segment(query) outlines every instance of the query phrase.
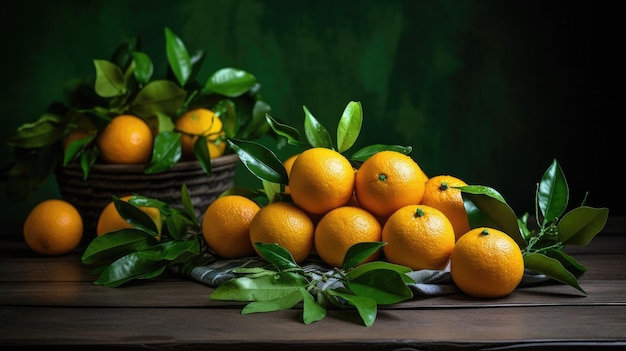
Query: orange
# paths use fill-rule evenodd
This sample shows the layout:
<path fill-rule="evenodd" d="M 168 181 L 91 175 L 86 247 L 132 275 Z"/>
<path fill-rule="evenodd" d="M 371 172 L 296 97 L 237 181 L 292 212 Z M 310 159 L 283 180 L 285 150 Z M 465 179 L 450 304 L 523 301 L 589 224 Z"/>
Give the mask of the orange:
<path fill-rule="evenodd" d="M 511 293 L 520 283 L 524 273 L 524 265 L 523 256 L 517 243 L 505 233 L 496 229 L 484 227 L 480 227 L 471 230 L 459 238 L 450 257 L 450 270 L 453 281 L 459 289 L 470 296 L 482 298 L 496 298 L 503 297 Z"/>
<path fill-rule="evenodd" d="M 79 246 L 83 233 L 83 223 L 81 215 L 73 205 L 63 200 L 57 199 L 48 199 L 37 204 L 29 213 L 24 223 L 23 230 L 23 236 L 29 248 L 38 253 L 44 255 L 62 255 L 70 252 Z"/>
<path fill-rule="evenodd" d="M 462 195 L 459 189 L 453 188 L 456 186 L 466 186 L 467 184 L 462 180 L 456 177 L 449 175 L 440 175 L 429 178 L 426 183 L 423 197 L 421 203 L 438 209 L 445 214 L 453 225 L 456 239 L 470 230 L 467 214 L 465 209 Z"/>
<path fill-rule="evenodd" d="M 291 203 L 283 202 L 273 202 L 261 208 L 254 217 L 250 225 L 250 239 L 253 244 L 257 242 L 268 243 L 275 243 L 281 246 L 291 253 L 295 262 L 299 263 L 305 260 L 310 254 L 313 246 L 314 236 L 314 226 L 312 221 L 306 212 Z M 260 254 L 255 246 L 256 254 Z"/>
<path fill-rule="evenodd" d="M 195 159 L 194 146 L 199 136 L 203 135 L 207 137 L 207 145 L 209 152 L 211 158 L 216 158 L 222 156 L 226 147 L 226 143 L 224 139 L 225 132 L 223 130 L 223 124 L 220 118 L 211 110 L 204 108 L 197 108 L 186 112 L 175 121 L 175 127 L 177 131 L 181 133 L 182 157 L 185 160 L 191 160 Z"/>
<path fill-rule="evenodd" d="M 380 217 L 387 217 L 402 206 L 419 204 L 423 197 L 425 184 L 427 177 L 418 164 L 410 156 L 394 151 L 380 151 L 364 161 L 356 173 L 356 181 L 355 188 L 357 201 L 363 208 Z"/>
<path fill-rule="evenodd" d="M 237 195 L 227 195 L 216 199 L 205 211 L 202 220 L 202 234 L 208 246 L 218 255 L 224 258 L 236 258 L 255 255 L 255 251 L 250 240 L 250 223 L 260 208 L 257 203 L 243 196 Z"/>
<path fill-rule="evenodd" d="M 385 256 L 389 262 L 409 267 L 414 270 L 427 269 L 433 269 L 438 270 L 446 267 L 455 244 L 454 230 L 451 223 L 443 213 L 435 208 L 423 205 L 407 205 L 397 210 L 388 218 L 383 227 L 382 236 L 382 241 L 388 243 L 382 248 Z"/>
<path fill-rule="evenodd" d="M 284 166 L 288 176 L 290 175 L 291 171 L 291 169 L 295 160 L 299 155 L 299 153 L 297 154 L 292 155 L 283 161 L 283 166 Z M 290 190 L 288 185 L 286 185 L 285 188 L 285 193 L 290 193 Z"/>
<path fill-rule="evenodd" d="M 97 144 L 100 151 L 100 156 L 103 162 L 115 164 L 143 164 L 148 162 L 152 156 L 153 140 L 152 131 L 146 122 L 142 119 L 132 115 L 120 115 L 113 118 L 100 133 L 97 139 Z"/>
<path fill-rule="evenodd" d="M 345 156 L 338 152 L 329 148 L 315 147 L 303 151 L 296 159 L 292 166 L 289 179 L 289 187 L 292 199 L 299 207 L 312 214 L 321 215 L 333 209 L 344 205 L 350 201 L 354 190 L 355 179 L 353 167 Z"/>
<path fill-rule="evenodd" d="M 123 219 L 118 212 L 113 201 L 110 201 L 104 208 L 100 214 L 97 224 L 96 231 L 97 237 L 107 233 L 127 228 L 132 228 L 132 225 Z M 154 222 L 157 227 L 159 234 L 161 231 L 163 222 L 159 209 L 155 207 L 149 207 L 139 206 L 138 208 L 148 215 Z M 120 200 L 127 202 L 131 199 L 132 195 L 129 195 L 120 197 Z"/>
<path fill-rule="evenodd" d="M 341 267 L 343 263 L 344 257 L 349 248 L 355 244 L 363 242 L 377 242 L 381 241 L 381 234 L 382 228 L 378 221 L 372 214 L 361 208 L 350 206 L 343 206 L 332 210 L 324 215 L 317 224 L 315 231 L 314 242 L 314 246 L 317 253 L 324 262 L 333 267 Z M 362 263 L 371 261 L 377 258 L 380 252 L 375 253 Z"/>

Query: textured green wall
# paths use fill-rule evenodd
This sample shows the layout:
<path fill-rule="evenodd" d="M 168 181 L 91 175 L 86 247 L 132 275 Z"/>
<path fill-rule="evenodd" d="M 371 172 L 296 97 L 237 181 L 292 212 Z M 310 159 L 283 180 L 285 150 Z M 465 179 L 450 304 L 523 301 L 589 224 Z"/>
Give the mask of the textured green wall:
<path fill-rule="evenodd" d="M 164 26 L 172 28 L 184 41 L 189 50 L 209 49 L 202 78 L 222 67 L 237 67 L 254 73 L 262 84 L 263 95 L 273 109 L 272 114 L 299 127 L 303 121 L 303 104 L 333 133 L 337 120 L 349 100 L 361 101 L 364 111 L 364 131 L 356 147 L 374 143 L 413 145 L 413 157 L 429 175 L 453 174 L 472 184 L 490 185 L 500 191 L 516 212 L 532 211 L 535 184 L 554 158 L 559 160 L 570 183 L 573 204 L 578 204 L 588 189 L 590 205 L 609 207 L 613 214 L 623 212 L 624 206 L 610 194 L 623 194 L 616 181 L 618 157 L 616 120 L 617 42 L 616 6 L 612 2 L 552 1 L 422 1 L 414 0 L 316 1 L 258 0 L 176 1 L 118 0 L 96 1 L 23 1 L 12 4 L 16 11 L 3 11 L 0 20 L 3 37 L 0 140 L 5 140 L 21 124 L 35 119 L 51 101 L 65 98 L 63 90 L 72 82 L 93 75 L 92 58 L 106 58 L 121 41 L 141 34 L 145 50 L 156 63 L 164 62 Z M 45 198 L 59 196 L 54 179 L 50 179 L 33 198 L 15 205 L 3 197 L 0 218 L 5 234 L 19 234 L 24 217 L 33 205 Z M 240 185 L 258 185 L 242 167 L 236 179 Z M 1 160 L 3 166 L 12 160 L 11 149 L 2 144 Z M 278 151 L 279 156 L 287 155 L 292 149 Z"/>

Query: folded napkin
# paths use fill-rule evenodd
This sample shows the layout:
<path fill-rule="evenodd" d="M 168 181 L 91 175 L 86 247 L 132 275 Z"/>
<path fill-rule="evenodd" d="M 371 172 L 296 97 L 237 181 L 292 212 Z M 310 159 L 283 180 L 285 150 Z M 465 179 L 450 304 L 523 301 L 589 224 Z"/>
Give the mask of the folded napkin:
<path fill-rule="evenodd" d="M 262 267 L 268 264 L 264 260 L 258 257 L 247 257 L 238 259 L 216 259 L 208 264 L 203 266 L 195 267 L 186 273 L 190 278 L 214 288 L 219 286 L 229 280 L 236 277 L 234 270 L 238 268 Z M 406 274 L 416 282 L 408 284 L 414 293 L 419 295 L 436 296 L 453 294 L 461 292 L 452 281 L 449 266 L 442 270 L 415 270 Z M 316 258 L 310 258 L 301 265 L 303 270 L 310 273 L 313 278 L 318 280 L 318 286 L 322 289 L 340 287 L 341 283 L 334 279 L 330 279 L 324 280 L 320 278 L 325 274 L 333 271 L 320 260 Z M 519 287 L 546 282 L 550 280 L 547 276 L 526 270 Z"/>

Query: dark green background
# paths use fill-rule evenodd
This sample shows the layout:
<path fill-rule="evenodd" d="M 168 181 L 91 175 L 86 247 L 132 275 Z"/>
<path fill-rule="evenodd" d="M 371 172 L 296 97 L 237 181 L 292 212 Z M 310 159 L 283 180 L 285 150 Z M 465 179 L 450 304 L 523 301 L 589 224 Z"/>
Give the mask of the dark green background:
<path fill-rule="evenodd" d="M 94 73 L 93 58 L 107 59 L 121 41 L 141 34 L 145 50 L 164 70 L 164 26 L 168 26 L 182 38 L 190 52 L 201 48 L 209 51 L 201 78 L 223 67 L 236 67 L 253 73 L 261 83 L 265 100 L 273 107 L 272 115 L 301 128 L 304 104 L 334 134 L 338 118 L 349 100 L 361 101 L 364 111 L 364 129 L 356 147 L 377 143 L 412 145 L 414 150 L 411 155 L 429 175 L 452 174 L 471 184 L 490 185 L 499 191 L 518 214 L 534 210 L 534 187 L 553 159 L 558 159 L 570 184 L 572 206 L 578 205 L 589 190 L 588 205 L 610 208 L 612 214 L 624 213 L 623 191 L 618 170 L 623 147 L 618 145 L 617 86 L 617 5 L 607 1 L 420 1 L 414 0 L 324 1 L 251 0 L 187 1 L 135 1 L 119 0 L 95 1 L 26 1 L 14 2 L 11 10 L 2 10 L 0 25 L 2 32 L 1 137 L 3 141 L 21 124 L 35 120 L 52 101 L 64 99 L 64 89 L 78 80 L 89 78 Z M 54 179 L 50 179 L 32 199 L 14 204 L 3 197 L 0 218 L 3 235 L 21 235 L 21 225 L 31 207 L 42 199 L 59 196 Z M 236 179 L 239 185 L 259 186 L 242 166 Z M 12 150 L 2 143 L 2 166 L 12 161 Z M 286 156 L 292 149 L 278 151 L 279 156 Z"/>

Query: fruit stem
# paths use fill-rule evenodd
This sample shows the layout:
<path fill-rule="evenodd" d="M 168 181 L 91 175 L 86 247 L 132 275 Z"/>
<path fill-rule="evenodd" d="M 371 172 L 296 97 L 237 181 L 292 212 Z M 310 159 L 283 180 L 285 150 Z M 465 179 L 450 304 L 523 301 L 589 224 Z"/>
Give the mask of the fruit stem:
<path fill-rule="evenodd" d="M 448 186 L 447 182 L 443 181 L 440 186 L 438 190 L 445 191 L 449 189 L 449 184 Z"/>
<path fill-rule="evenodd" d="M 424 216 L 424 212 L 422 208 L 421 207 L 417 207 L 415 212 L 414 214 L 414 218 L 416 218 Z"/>

